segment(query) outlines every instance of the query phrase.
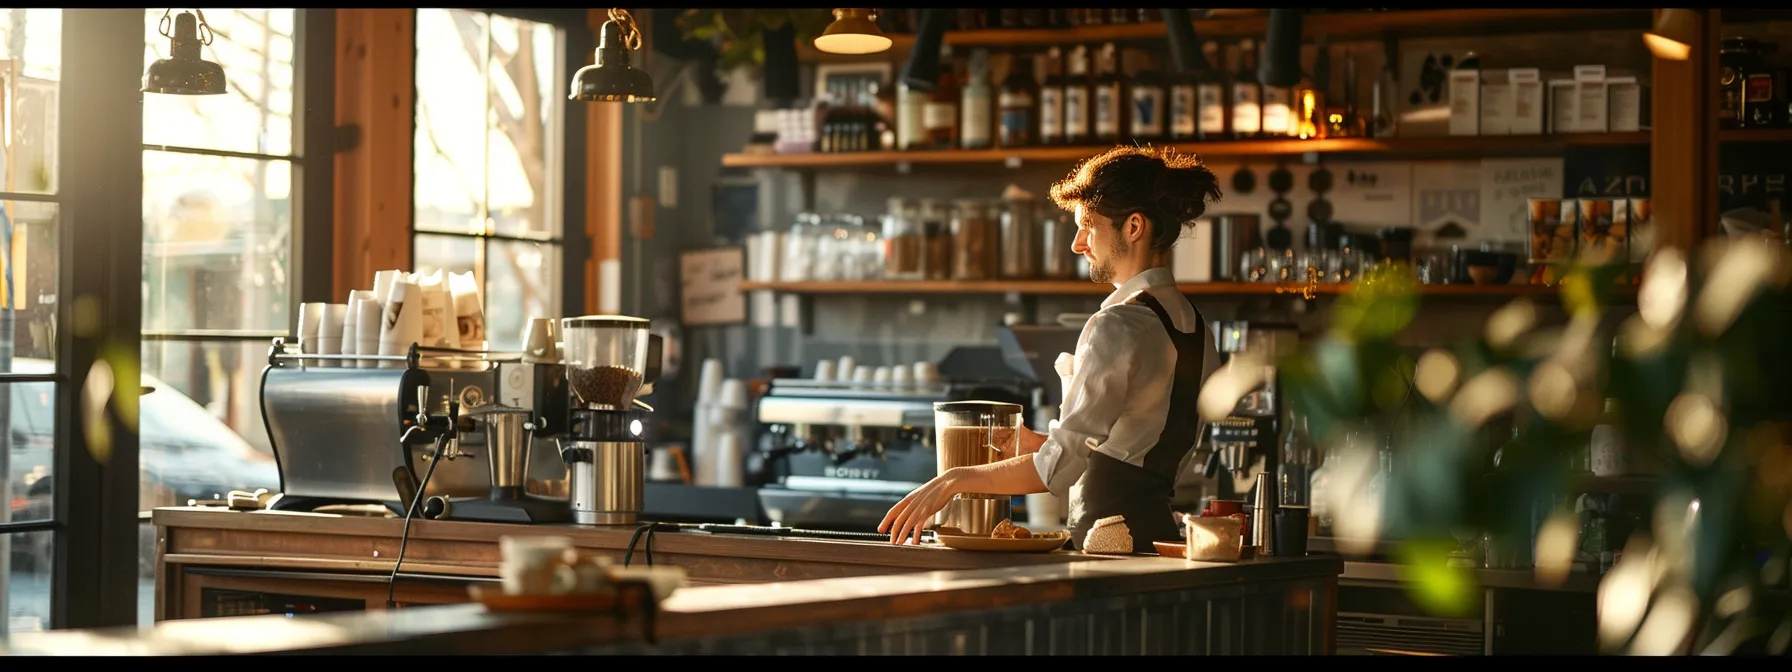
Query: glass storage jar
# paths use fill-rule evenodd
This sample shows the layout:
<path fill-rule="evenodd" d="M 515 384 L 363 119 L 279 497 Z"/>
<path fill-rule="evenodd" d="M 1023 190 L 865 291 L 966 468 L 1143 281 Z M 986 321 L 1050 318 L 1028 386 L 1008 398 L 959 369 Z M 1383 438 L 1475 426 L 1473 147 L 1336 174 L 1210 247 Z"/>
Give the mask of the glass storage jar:
<path fill-rule="evenodd" d="M 944 204 L 932 199 L 921 199 L 919 207 L 923 244 L 922 272 L 926 280 L 949 280 L 952 276 L 953 260 L 952 255 L 953 245 L 950 229 L 949 210 Z"/>
<path fill-rule="evenodd" d="M 980 199 L 960 199 L 955 204 L 950 227 L 952 242 L 952 279 L 960 281 L 980 281 L 996 279 L 999 266 L 998 250 L 999 230 L 995 221 L 991 218 L 988 202 Z"/>
<path fill-rule="evenodd" d="M 917 206 L 899 197 L 889 199 L 886 212 L 883 217 L 884 278 L 891 280 L 919 280 L 924 278 L 925 245 L 923 228 Z"/>

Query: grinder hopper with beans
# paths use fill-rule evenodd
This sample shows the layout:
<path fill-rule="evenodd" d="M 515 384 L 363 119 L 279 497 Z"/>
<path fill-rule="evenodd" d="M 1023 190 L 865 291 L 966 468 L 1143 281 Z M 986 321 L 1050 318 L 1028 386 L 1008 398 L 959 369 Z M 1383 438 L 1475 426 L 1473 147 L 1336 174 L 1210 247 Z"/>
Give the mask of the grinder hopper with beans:
<path fill-rule="evenodd" d="M 637 400 L 644 386 L 652 384 L 660 373 L 661 337 L 649 334 L 650 320 L 635 317 L 603 315 L 565 318 L 560 321 L 567 384 L 565 424 L 551 423 L 540 431 L 558 439 L 562 457 L 568 468 L 568 496 L 575 523 L 591 525 L 632 525 L 642 511 L 646 454 L 643 430 L 652 408 Z"/>

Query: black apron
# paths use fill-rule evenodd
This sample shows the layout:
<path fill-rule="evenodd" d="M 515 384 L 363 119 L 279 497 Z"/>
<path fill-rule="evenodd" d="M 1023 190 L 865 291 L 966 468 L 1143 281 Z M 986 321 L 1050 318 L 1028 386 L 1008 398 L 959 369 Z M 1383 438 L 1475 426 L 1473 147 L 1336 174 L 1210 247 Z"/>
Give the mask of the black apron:
<path fill-rule="evenodd" d="M 1164 429 L 1144 459 L 1142 468 L 1091 449 L 1088 467 L 1071 492 L 1069 525 L 1073 544 L 1080 548 L 1095 520 L 1117 515 L 1124 516 L 1136 553 L 1155 553 L 1154 541 L 1178 541 L 1182 537 L 1170 507 L 1178 467 L 1197 442 L 1201 424 L 1195 408 L 1201 384 L 1208 329 L 1197 309 L 1198 328 L 1192 333 L 1179 332 L 1161 304 L 1149 292 L 1140 292 L 1127 302 L 1143 305 L 1155 312 L 1176 349 L 1177 356 Z"/>

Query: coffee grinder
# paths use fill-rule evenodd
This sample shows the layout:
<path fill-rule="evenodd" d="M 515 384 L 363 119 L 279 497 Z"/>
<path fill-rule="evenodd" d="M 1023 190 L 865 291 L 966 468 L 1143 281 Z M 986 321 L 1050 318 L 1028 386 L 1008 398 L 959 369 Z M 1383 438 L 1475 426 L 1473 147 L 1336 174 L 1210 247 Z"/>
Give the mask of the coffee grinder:
<path fill-rule="evenodd" d="M 567 427 L 557 433 L 562 457 L 569 469 L 568 494 L 574 523 L 589 525 L 635 525 L 644 505 L 646 447 L 642 432 L 650 408 L 636 399 L 642 388 L 657 372 L 649 320 L 635 317 L 602 315 L 565 318 L 561 321 L 568 404 Z"/>
<path fill-rule="evenodd" d="M 1204 469 L 1204 476 L 1219 482 L 1218 499 L 1265 502 L 1250 513 L 1251 529 L 1246 531 L 1248 545 L 1266 549 L 1272 542 L 1271 524 L 1278 498 L 1272 493 L 1252 493 L 1256 489 L 1273 486 L 1278 463 L 1281 404 L 1276 364 L 1280 358 L 1293 352 L 1298 344 L 1298 329 L 1292 324 L 1251 321 L 1214 321 L 1211 328 L 1223 367 L 1255 362 L 1264 367 L 1263 382 L 1239 399 L 1233 411 L 1224 419 L 1210 424 L 1211 451 Z M 1231 478 L 1218 478 L 1223 470 Z M 1270 478 L 1253 478 L 1268 473 Z"/>

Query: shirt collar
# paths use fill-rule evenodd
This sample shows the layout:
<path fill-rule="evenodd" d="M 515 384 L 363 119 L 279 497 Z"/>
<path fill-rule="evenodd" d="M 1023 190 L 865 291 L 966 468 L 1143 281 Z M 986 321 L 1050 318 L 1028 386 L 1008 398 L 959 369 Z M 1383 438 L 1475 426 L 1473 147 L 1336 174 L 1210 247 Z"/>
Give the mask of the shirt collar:
<path fill-rule="evenodd" d="M 1174 276 L 1168 268 L 1159 266 L 1147 269 L 1117 286 L 1116 290 L 1112 293 L 1102 302 L 1101 307 L 1104 309 L 1123 302 L 1130 298 L 1135 293 L 1159 286 L 1175 286 Z"/>

